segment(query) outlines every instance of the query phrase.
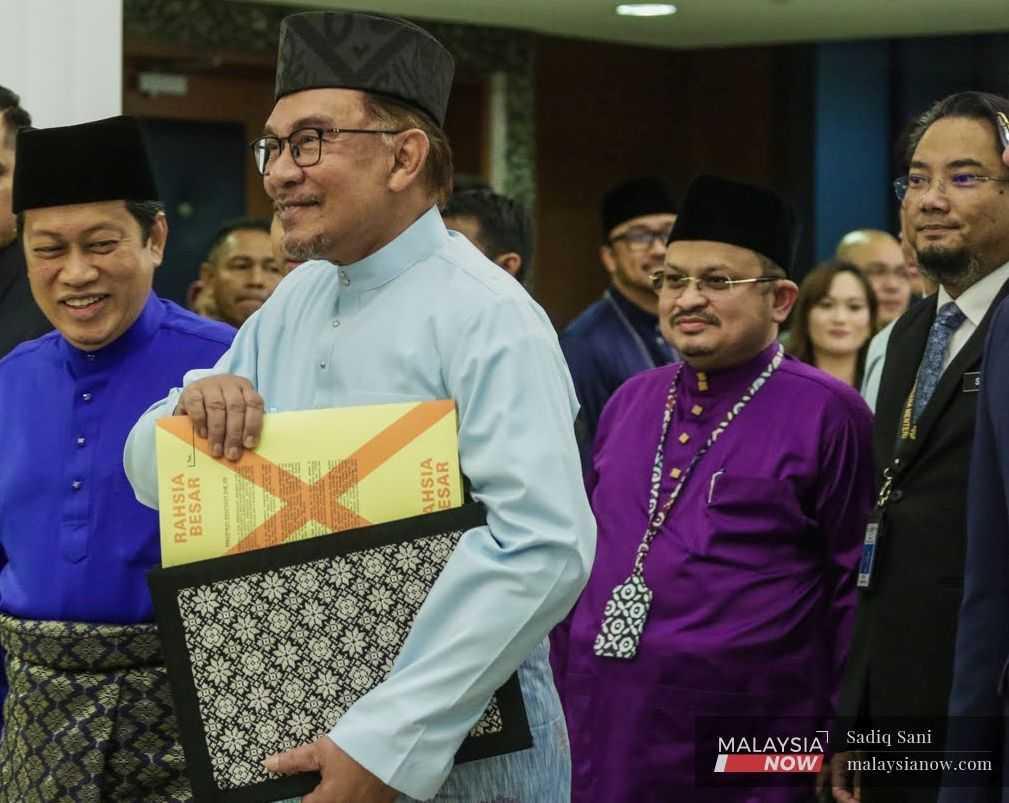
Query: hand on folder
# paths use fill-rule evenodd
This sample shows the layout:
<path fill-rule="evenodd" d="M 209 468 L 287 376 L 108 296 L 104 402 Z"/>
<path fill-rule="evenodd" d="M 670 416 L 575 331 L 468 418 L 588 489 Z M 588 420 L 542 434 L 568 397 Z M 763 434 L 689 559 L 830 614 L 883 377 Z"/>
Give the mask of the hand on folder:
<path fill-rule="evenodd" d="M 319 772 L 322 777 L 321 782 L 312 793 L 302 798 L 302 803 L 393 803 L 399 794 L 359 764 L 327 737 L 323 736 L 310 744 L 268 757 L 264 763 L 269 772 L 285 775 L 306 772 Z"/>
<path fill-rule="evenodd" d="M 180 398 L 174 414 L 190 416 L 198 436 L 208 439 L 212 455 L 218 458 L 223 456 L 232 461 L 239 461 L 244 448 L 253 449 L 257 445 L 262 429 L 263 414 L 265 407 L 264 400 L 248 379 L 235 375 L 217 375 L 196 381 L 187 386 Z"/>

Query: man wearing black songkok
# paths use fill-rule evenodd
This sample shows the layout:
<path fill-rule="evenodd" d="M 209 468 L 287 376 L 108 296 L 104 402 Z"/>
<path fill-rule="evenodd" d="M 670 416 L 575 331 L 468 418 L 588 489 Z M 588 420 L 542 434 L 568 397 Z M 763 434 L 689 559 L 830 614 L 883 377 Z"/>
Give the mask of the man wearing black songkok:
<path fill-rule="evenodd" d="M 560 339 L 581 406 L 583 462 L 587 460 L 599 418 L 607 400 L 625 380 L 641 371 L 667 364 L 676 358 L 675 351 L 662 336 L 658 326 L 657 299 L 650 282 L 650 275 L 662 267 L 667 237 L 676 219 L 674 199 L 663 180 L 653 177 L 628 180 L 614 187 L 604 195 L 601 211 L 603 242 L 600 248 L 600 259 L 611 278 L 611 285 L 600 300 L 591 305 L 566 327 Z"/>
<path fill-rule="evenodd" d="M 703 175 L 689 187 L 656 281 L 661 328 L 684 360 L 631 377 L 612 397 L 601 418 L 587 484 L 599 531 L 593 574 L 568 621 L 553 632 L 551 653 L 571 736 L 573 776 L 572 799 L 580 803 L 668 803 L 806 803 L 813 797 L 813 777 L 776 779 L 757 791 L 763 776 L 750 776 L 734 787 L 718 786 L 716 757 L 735 750 L 718 749 L 709 718 L 736 717 L 717 730 L 720 737 L 804 736 L 813 740 L 830 719 L 852 625 L 856 569 L 872 492 L 871 415 L 854 389 L 784 354 L 776 336 L 798 294 L 791 273 L 795 222 L 789 206 L 771 190 Z"/>
<path fill-rule="evenodd" d="M 32 297 L 28 284 L 23 252 L 16 236 L 16 222 L 11 206 L 11 194 L 15 164 L 15 143 L 18 133 L 31 125 L 31 116 L 20 104 L 19 95 L 0 85 L 0 359 L 21 342 L 40 336 L 52 328 Z"/>
<path fill-rule="evenodd" d="M 189 369 L 209 366 L 227 349 L 235 332 L 228 326 L 202 319 L 152 294 L 152 280 L 164 254 L 167 227 L 137 121 L 123 116 L 77 125 L 25 131 L 18 136 L 13 198 L 32 293 L 56 330 L 15 348 L 0 363 L 0 418 L 7 423 L 0 472 L 0 645 L 6 660 L 0 675 L 0 697 L 6 696 L 0 747 L 0 803 L 49 803 L 55 801 L 154 801 L 174 803 L 191 800 L 145 574 L 161 561 L 158 516 L 135 499 L 123 473 L 122 452 L 130 425 Z"/>
<path fill-rule="evenodd" d="M 275 105 L 252 151 L 285 230 L 283 246 L 292 258 L 308 260 L 282 282 L 268 303 L 242 326 L 230 351 L 209 373 L 190 374 L 184 387 L 150 410 L 133 429 L 124 459 L 138 499 L 158 503 L 153 465 L 155 420 L 179 407 L 209 434 L 212 449 L 234 461 L 256 444 L 265 405 L 284 410 L 450 397 L 459 409 L 458 455 L 474 498 L 486 505 L 488 525 L 467 530 L 421 608 L 390 674 L 340 713 L 323 716 L 321 738 L 293 730 L 305 744 L 269 757 L 249 774 L 320 772 L 321 782 L 305 800 L 321 803 L 383 803 L 397 799 L 555 803 L 568 798 L 570 767 L 564 720 L 549 668 L 546 635 L 571 607 L 584 584 L 594 547 L 594 526 L 581 479 L 573 425 L 578 406 L 552 325 L 527 292 L 464 237 L 446 229 L 438 211 L 452 188 L 451 152 L 443 128 L 453 72 L 453 57 L 430 33 L 407 21 L 367 13 L 325 12 L 292 15 L 281 26 Z M 456 765 L 455 754 L 494 693 L 517 669 L 534 744 L 528 749 Z M 310 699 L 325 707 L 325 691 L 313 689 Z M 265 745 L 252 743 L 247 751 L 254 755 Z"/>

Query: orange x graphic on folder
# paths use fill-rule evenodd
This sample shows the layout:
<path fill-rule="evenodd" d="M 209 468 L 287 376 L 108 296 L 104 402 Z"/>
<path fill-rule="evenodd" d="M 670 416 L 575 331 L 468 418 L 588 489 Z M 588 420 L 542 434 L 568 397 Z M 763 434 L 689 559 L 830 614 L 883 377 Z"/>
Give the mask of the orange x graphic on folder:
<path fill-rule="evenodd" d="M 191 420 L 183 415 L 159 420 L 157 438 L 162 557 L 165 566 L 271 546 L 288 541 L 391 520 L 461 505 L 462 499 L 454 402 L 438 401 L 267 414 L 260 445 L 235 463 L 211 456 L 208 441 L 194 436 Z"/>

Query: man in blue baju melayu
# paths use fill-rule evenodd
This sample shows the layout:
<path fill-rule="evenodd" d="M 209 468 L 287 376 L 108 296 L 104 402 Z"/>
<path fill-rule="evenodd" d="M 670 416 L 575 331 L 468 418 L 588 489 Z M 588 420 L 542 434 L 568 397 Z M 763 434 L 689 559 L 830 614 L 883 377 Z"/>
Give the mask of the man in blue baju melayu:
<path fill-rule="evenodd" d="M 73 126 L 20 132 L 12 197 L 32 295 L 56 331 L 18 346 L 0 362 L 0 414 L 5 422 L 4 457 L 0 464 L 0 642 L 6 655 L 6 677 L 0 672 L 0 696 L 6 696 L 0 754 L 0 802 L 47 803 L 64 800 L 191 801 L 146 580 L 147 571 L 161 562 L 158 515 L 135 500 L 123 470 L 122 453 L 128 432 L 142 413 L 192 368 L 213 365 L 235 336 L 232 327 L 204 320 L 152 294 L 153 273 L 163 259 L 168 230 L 137 122 L 120 117 Z"/>

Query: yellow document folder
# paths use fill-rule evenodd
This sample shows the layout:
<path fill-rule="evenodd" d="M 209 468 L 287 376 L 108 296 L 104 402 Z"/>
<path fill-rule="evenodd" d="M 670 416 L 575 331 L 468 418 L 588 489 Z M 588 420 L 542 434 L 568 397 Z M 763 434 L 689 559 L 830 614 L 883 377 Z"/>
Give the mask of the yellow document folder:
<path fill-rule="evenodd" d="M 254 451 L 245 451 L 238 463 L 212 457 L 207 440 L 195 436 L 191 421 L 186 415 L 159 419 L 156 433 L 162 564 L 167 567 L 461 506 L 462 493 L 455 406 L 453 401 L 431 401 L 266 414 L 260 444 Z"/>

